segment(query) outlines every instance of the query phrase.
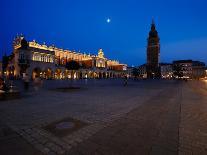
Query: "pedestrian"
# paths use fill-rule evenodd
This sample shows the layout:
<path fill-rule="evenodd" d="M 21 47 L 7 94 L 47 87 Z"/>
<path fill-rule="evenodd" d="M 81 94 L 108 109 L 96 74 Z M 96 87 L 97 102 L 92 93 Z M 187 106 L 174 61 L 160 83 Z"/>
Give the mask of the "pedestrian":
<path fill-rule="evenodd" d="M 0 90 L 3 90 L 4 82 L 3 78 L 0 78 Z"/>
<path fill-rule="evenodd" d="M 128 82 L 128 78 L 126 74 L 124 77 L 124 86 L 127 86 Z"/>
<path fill-rule="evenodd" d="M 9 89 L 8 85 L 5 79 L 1 78 L 0 82 L 1 80 L 0 84 L 1 82 L 0 86 L 0 89 L 3 91 L 7 92 Z"/>
<path fill-rule="evenodd" d="M 40 86 L 41 86 L 41 82 L 40 78 L 36 75 L 34 81 L 34 87 L 35 91 L 38 91 Z"/>
<path fill-rule="evenodd" d="M 24 85 L 24 87 L 25 91 L 28 91 L 29 87 L 29 78 L 28 74 L 24 74 L 26 75 L 23 77 Z"/>

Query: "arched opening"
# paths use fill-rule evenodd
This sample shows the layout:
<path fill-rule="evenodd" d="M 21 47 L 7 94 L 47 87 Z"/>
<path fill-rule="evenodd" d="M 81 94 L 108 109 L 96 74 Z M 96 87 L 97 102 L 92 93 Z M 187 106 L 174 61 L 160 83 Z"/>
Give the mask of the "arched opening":
<path fill-rule="evenodd" d="M 72 71 L 69 71 L 68 69 L 68 76 L 67 76 L 70 80 L 72 77 Z"/>
<path fill-rule="evenodd" d="M 107 74 L 104 72 L 103 74 L 103 78 L 106 78 Z"/>
<path fill-rule="evenodd" d="M 102 78 L 102 74 L 103 73 L 99 72 L 99 78 Z"/>
<path fill-rule="evenodd" d="M 8 69 L 8 77 L 12 79 L 13 78 L 14 78 L 15 67 L 14 66 L 10 66 Z"/>
<path fill-rule="evenodd" d="M 40 68 L 38 67 L 37 67 L 33 69 L 32 75 L 32 79 L 34 79 L 36 77 L 41 77 L 42 76 L 42 72 Z"/>
<path fill-rule="evenodd" d="M 73 75 L 73 79 L 78 79 L 78 72 L 74 72 Z"/>
<path fill-rule="evenodd" d="M 113 73 L 111 71 L 110 76 L 110 78 L 113 78 Z"/>
<path fill-rule="evenodd" d="M 91 71 L 89 71 L 88 74 L 88 78 L 94 78 L 94 73 Z"/>
<path fill-rule="evenodd" d="M 65 70 L 63 73 L 63 77 L 64 79 L 68 79 L 69 77 L 69 70 Z"/>
<path fill-rule="evenodd" d="M 61 79 L 62 77 L 62 73 L 61 69 L 56 69 L 55 74 L 55 79 Z"/>
<path fill-rule="evenodd" d="M 83 73 L 81 71 L 79 74 L 79 78 L 82 79 L 83 77 Z"/>
<path fill-rule="evenodd" d="M 84 75 L 85 80 L 86 79 L 89 78 L 87 71 Z"/>
<path fill-rule="evenodd" d="M 51 69 L 49 68 L 45 70 L 43 74 L 45 79 L 52 79 L 53 77 L 53 73 Z"/>
<path fill-rule="evenodd" d="M 98 78 L 99 74 L 96 72 L 94 72 L 93 77 L 94 78 Z"/>

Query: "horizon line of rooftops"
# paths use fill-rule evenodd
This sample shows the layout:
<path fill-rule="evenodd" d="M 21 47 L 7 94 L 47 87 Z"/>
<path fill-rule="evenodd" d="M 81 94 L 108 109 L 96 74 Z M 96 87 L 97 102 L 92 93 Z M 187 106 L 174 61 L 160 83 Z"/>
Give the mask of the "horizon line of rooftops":
<path fill-rule="evenodd" d="M 26 40 L 24 35 L 21 34 L 21 36 L 18 36 L 18 35 L 14 38 L 13 43 L 13 48 L 16 49 L 20 48 L 21 46 L 21 40 L 24 39 L 27 41 L 29 47 L 37 48 L 43 50 L 58 52 L 62 52 L 74 54 L 81 55 L 88 57 L 97 57 L 99 56 L 95 54 L 91 54 L 89 51 L 87 55 L 86 52 L 82 52 L 79 50 L 78 52 L 74 50 L 65 49 L 56 47 L 54 44 L 50 45 L 46 45 L 46 44 L 44 41 L 43 44 L 38 43 L 34 38 L 32 41 L 28 41 Z M 120 63 L 119 60 L 114 60 L 108 59 L 105 57 L 102 57 L 108 60 L 109 61 L 117 62 L 118 63 L 122 64 L 124 63 Z M 101 48 L 99 48 L 98 51 L 100 50 L 104 50 Z M 104 54 L 102 55 L 104 56 Z"/>

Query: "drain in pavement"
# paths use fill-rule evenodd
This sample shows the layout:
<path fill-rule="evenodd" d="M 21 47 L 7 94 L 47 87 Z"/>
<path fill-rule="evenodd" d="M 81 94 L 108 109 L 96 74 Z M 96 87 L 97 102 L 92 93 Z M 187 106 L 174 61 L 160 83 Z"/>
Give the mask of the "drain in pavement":
<path fill-rule="evenodd" d="M 44 129 L 59 137 L 63 137 L 72 133 L 75 131 L 76 131 L 88 125 L 88 123 L 83 122 L 79 120 L 71 118 L 67 118 L 63 119 L 59 121 L 54 122 L 44 127 Z"/>

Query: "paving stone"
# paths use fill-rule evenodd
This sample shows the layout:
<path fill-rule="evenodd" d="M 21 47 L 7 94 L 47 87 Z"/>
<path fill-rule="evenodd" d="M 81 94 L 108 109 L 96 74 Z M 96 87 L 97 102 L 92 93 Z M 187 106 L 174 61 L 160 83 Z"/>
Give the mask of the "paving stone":
<path fill-rule="evenodd" d="M 177 152 L 177 154 L 207 154 L 207 115 L 206 111 L 207 107 L 206 101 L 207 99 L 206 86 L 201 82 L 192 81 L 185 83 L 174 81 L 165 81 L 159 80 L 151 81 L 129 82 L 129 87 L 123 87 L 120 81 L 101 80 L 95 85 L 91 83 L 85 86 L 87 91 L 76 92 L 68 94 L 66 93 L 59 93 L 48 90 L 52 82 L 53 86 L 66 85 L 67 81 L 45 81 L 45 88 L 39 93 L 35 94 L 31 94 L 31 97 L 23 98 L 17 101 L 3 102 L 0 105 L 0 126 L 8 126 L 31 144 L 41 152 L 57 154 L 67 154 L 71 153 L 78 154 L 90 153 L 97 154 L 130 154 L 135 154 L 137 153 L 142 154 L 149 153 L 153 146 L 159 147 L 153 149 L 155 153 L 162 150 L 170 154 Z M 79 119 L 84 122 L 90 122 L 90 125 L 83 128 L 63 138 L 59 138 L 44 130 L 43 127 L 51 123 L 69 117 Z M 0 144 L 3 140 L 3 133 L 0 131 Z M 16 136 L 8 136 L 15 142 Z M 122 147 L 122 149 L 117 148 Z"/>

